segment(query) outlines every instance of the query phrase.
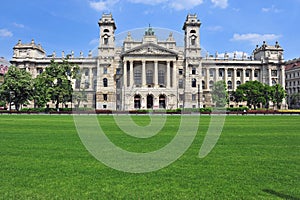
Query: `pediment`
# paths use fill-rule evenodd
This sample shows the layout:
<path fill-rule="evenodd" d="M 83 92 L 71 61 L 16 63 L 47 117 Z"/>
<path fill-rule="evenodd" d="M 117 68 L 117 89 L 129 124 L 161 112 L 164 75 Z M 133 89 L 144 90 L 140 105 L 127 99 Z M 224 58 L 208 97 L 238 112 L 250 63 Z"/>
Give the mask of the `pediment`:
<path fill-rule="evenodd" d="M 147 44 L 143 44 L 141 45 L 126 51 L 123 54 L 123 56 L 173 56 L 177 57 L 177 53 L 176 52 L 161 46 L 154 44 L 151 43 Z"/>

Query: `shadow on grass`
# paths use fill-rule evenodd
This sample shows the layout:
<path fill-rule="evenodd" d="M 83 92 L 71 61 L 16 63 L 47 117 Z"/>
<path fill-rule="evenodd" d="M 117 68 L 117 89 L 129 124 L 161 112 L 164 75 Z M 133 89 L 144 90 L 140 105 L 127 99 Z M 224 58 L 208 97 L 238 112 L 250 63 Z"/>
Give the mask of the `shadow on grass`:
<path fill-rule="evenodd" d="M 262 191 L 278 197 L 281 198 L 288 200 L 300 200 L 300 198 L 289 195 L 274 191 L 275 190 L 267 189 L 263 189 Z"/>

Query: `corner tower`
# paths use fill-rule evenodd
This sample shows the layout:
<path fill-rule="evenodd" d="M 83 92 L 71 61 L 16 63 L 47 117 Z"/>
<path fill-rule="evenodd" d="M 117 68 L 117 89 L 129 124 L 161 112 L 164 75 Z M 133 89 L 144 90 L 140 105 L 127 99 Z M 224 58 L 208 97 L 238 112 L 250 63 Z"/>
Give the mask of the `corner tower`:
<path fill-rule="evenodd" d="M 96 103 L 96 109 L 107 109 L 114 110 L 116 103 L 116 93 L 115 86 L 116 88 L 116 83 L 114 75 L 116 66 L 115 53 L 115 34 L 116 26 L 112 14 L 103 14 L 101 19 L 98 22 L 100 30 L 100 34 L 98 51 L 97 70 L 97 80 Z"/>
<path fill-rule="evenodd" d="M 200 29 L 201 23 L 196 14 L 188 14 L 186 20 L 184 24 L 183 29 L 185 32 L 184 46 L 185 48 L 185 56 L 188 57 L 199 57 L 201 53 L 200 42 Z"/>

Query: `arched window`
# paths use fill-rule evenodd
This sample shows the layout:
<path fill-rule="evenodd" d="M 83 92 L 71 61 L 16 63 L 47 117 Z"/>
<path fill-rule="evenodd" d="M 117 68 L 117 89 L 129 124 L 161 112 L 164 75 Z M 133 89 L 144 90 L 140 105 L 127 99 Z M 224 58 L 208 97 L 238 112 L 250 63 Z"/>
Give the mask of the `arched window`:
<path fill-rule="evenodd" d="M 196 31 L 195 30 L 191 30 L 190 33 L 194 33 L 195 35 Z"/>
<path fill-rule="evenodd" d="M 238 80 L 236 83 L 237 87 L 241 84 L 241 81 Z"/>
<path fill-rule="evenodd" d="M 228 81 L 227 84 L 229 90 L 233 89 L 232 88 L 232 81 Z"/>
<path fill-rule="evenodd" d="M 108 45 L 108 35 L 104 35 L 103 38 L 103 43 L 104 45 Z"/>
<path fill-rule="evenodd" d="M 105 33 L 109 33 L 109 30 L 108 29 L 104 29 L 103 32 Z"/>
<path fill-rule="evenodd" d="M 161 108 L 165 109 L 166 107 L 166 99 L 165 95 L 159 95 L 159 108 Z"/>
<path fill-rule="evenodd" d="M 193 35 L 191 37 L 191 44 L 192 46 L 196 45 L 196 37 L 197 36 Z"/>
<path fill-rule="evenodd" d="M 192 87 L 196 87 L 197 83 L 197 81 L 194 77 L 192 80 Z"/>
<path fill-rule="evenodd" d="M 103 81 L 103 87 L 108 87 L 108 82 L 107 78 L 104 78 Z"/>

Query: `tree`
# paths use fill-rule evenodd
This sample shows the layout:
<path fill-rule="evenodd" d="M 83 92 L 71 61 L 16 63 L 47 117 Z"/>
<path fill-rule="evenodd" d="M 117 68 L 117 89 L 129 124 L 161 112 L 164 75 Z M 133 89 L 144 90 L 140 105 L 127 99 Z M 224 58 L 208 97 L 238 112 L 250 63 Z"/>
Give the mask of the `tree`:
<path fill-rule="evenodd" d="M 237 104 L 241 102 L 245 101 L 245 99 L 243 91 L 240 89 L 236 89 L 236 91 L 233 91 L 232 94 L 233 98 L 235 103 Z"/>
<path fill-rule="evenodd" d="M 300 103 L 300 93 L 294 93 L 290 95 L 288 99 L 289 99 L 289 106 L 292 108 L 299 108 L 300 106 L 299 107 Z"/>
<path fill-rule="evenodd" d="M 0 88 L 0 92 L 1 98 L 10 104 L 13 102 L 16 110 L 19 110 L 20 106 L 28 103 L 28 101 L 32 99 L 33 92 L 33 82 L 31 74 L 24 69 L 20 69 L 14 66 L 10 66 L 8 71 L 4 76 L 4 81 Z"/>
<path fill-rule="evenodd" d="M 212 101 L 215 103 L 216 107 L 225 107 L 228 102 L 228 95 L 226 87 L 226 85 L 225 81 L 218 81 L 214 83 L 212 90 Z"/>
<path fill-rule="evenodd" d="M 237 89 L 238 94 L 243 94 L 243 100 L 246 101 L 247 101 L 247 105 L 250 107 L 254 107 L 255 110 L 257 106 L 257 105 L 261 103 L 264 104 L 266 103 L 265 92 L 265 85 L 260 82 L 256 81 L 249 81 L 245 83 L 238 86 Z"/>
<path fill-rule="evenodd" d="M 74 91 L 73 94 L 72 99 L 75 104 L 76 102 L 76 106 L 74 107 L 79 108 L 81 102 L 86 102 L 88 101 L 87 96 L 87 94 L 84 89 L 79 89 L 78 91 Z"/>
<path fill-rule="evenodd" d="M 62 63 L 57 63 L 52 60 L 50 66 L 45 69 L 45 79 L 47 87 L 49 88 L 48 91 L 51 100 L 55 103 L 57 111 L 58 109 L 59 111 L 59 104 L 61 103 L 65 104 L 72 101 L 72 95 L 73 91 L 72 84 L 71 80 L 75 78 L 78 73 L 79 67 L 75 65 L 69 63 L 67 59 L 64 59 Z"/>
<path fill-rule="evenodd" d="M 34 89 L 33 93 L 34 107 L 39 107 L 37 108 L 45 107 L 45 106 L 51 99 L 51 97 L 49 93 L 49 89 L 47 83 L 47 74 L 44 72 L 40 74 L 33 80 Z"/>
<path fill-rule="evenodd" d="M 277 109 L 281 107 L 280 106 L 282 102 L 285 97 L 285 90 L 281 85 L 277 84 L 270 87 L 270 100 L 273 102 L 274 108 L 276 104 Z"/>

